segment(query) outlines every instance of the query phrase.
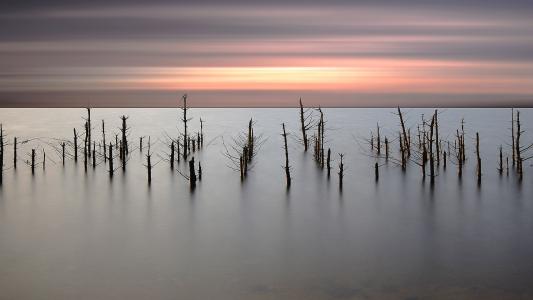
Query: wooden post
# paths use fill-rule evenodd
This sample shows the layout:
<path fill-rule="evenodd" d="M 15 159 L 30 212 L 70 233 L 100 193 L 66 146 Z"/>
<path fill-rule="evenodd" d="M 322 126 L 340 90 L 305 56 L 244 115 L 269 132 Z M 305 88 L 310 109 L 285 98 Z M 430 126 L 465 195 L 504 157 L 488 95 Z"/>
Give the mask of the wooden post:
<path fill-rule="evenodd" d="M 305 119 L 303 106 L 301 98 L 300 98 L 299 102 L 300 108 L 300 120 L 301 126 L 302 136 L 304 147 L 304 148 L 305 153 L 308 149 L 308 142 L 306 128 L 305 123 Z"/>
<path fill-rule="evenodd" d="M 286 180 L 286 184 L 287 188 L 290 188 L 291 184 L 291 179 L 289 161 L 288 151 L 287 140 L 287 134 L 285 130 L 285 126 L 283 122 L 282 126 L 283 130 L 284 145 L 285 155 L 285 168 Z M 329 165 L 329 160 L 328 163 Z"/>

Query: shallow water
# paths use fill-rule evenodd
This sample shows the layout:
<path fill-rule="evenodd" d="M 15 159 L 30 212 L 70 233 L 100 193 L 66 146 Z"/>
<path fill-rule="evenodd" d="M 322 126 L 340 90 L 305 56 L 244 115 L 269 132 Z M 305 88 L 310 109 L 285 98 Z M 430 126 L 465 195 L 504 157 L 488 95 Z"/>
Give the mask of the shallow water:
<path fill-rule="evenodd" d="M 510 130 L 510 109 L 440 109 L 441 138 L 451 139 L 462 118 L 466 121 L 468 159 L 462 180 L 457 179 L 456 165 L 449 163 L 446 172 L 440 166 L 434 187 L 422 180 L 419 167 L 411 164 L 405 173 L 391 162 L 381 165 L 379 182 L 374 181 L 374 162 L 364 141 L 379 120 L 383 134 L 393 140 L 398 134 L 398 121 L 393 109 L 324 109 L 327 122 L 327 144 L 335 155 L 334 170 L 330 179 L 313 161 L 312 152 L 304 153 L 298 142 L 298 109 L 191 109 L 191 132 L 198 130 L 200 117 L 205 120 L 205 147 L 194 156 L 202 163 L 203 179 L 191 194 L 187 181 L 163 159 L 167 147 L 163 142 L 166 135 L 177 136 L 180 126 L 177 109 L 92 109 L 93 137 L 100 141 L 101 119 L 106 119 L 108 141 L 117 132 L 121 114 L 129 115 L 130 143 L 137 145 L 139 136 L 151 136 L 155 163 L 152 186 L 147 185 L 144 155 L 133 150 L 125 175 L 119 169 L 111 180 L 103 164 L 84 172 L 82 159 L 76 164 L 69 159 L 63 167 L 59 157 L 47 143 L 58 144 L 57 138 L 72 139 L 72 127 L 81 132 L 85 111 L 81 109 L 0 109 L 0 119 L 9 138 L 37 138 L 21 146 L 18 168 L 13 171 L 11 146 L 6 147 L 4 181 L 0 191 L 0 299 L 385 299 L 449 298 L 521 299 L 532 298 L 533 254 L 533 172 L 528 160 L 523 181 L 520 185 L 513 173 L 500 177 L 496 168 L 499 144 L 509 152 Z M 250 116 L 257 120 L 255 132 L 265 138 L 253 170 L 243 184 L 223 154 L 223 140 L 229 145 L 232 136 L 245 129 Z M 285 189 L 281 127 L 284 121 L 290 133 L 289 150 L 293 179 L 291 190 Z M 477 130 L 481 137 L 483 176 L 481 187 L 476 184 L 474 156 L 474 138 Z M 33 147 L 40 157 L 43 146 L 47 154 L 46 170 L 37 167 L 34 177 L 24 161 Z M 533 142 L 533 110 L 523 108 L 524 144 Z M 342 193 L 338 190 L 337 153 L 345 153 L 346 174 Z M 408 122 L 415 130 L 421 114 L 431 115 L 430 109 L 405 109 Z M 183 160 L 178 169 L 185 171 Z"/>

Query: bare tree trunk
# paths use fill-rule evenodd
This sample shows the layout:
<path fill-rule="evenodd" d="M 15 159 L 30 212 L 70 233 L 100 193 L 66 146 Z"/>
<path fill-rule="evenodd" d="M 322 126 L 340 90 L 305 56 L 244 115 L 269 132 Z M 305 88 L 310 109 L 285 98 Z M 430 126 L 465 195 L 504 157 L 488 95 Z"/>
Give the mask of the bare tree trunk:
<path fill-rule="evenodd" d="M 376 161 L 374 168 L 375 166 L 375 181 L 377 182 L 379 179 L 379 166 L 377 162 Z"/>
<path fill-rule="evenodd" d="M 198 163 L 198 180 L 201 181 L 202 179 L 202 168 L 200 160 Z"/>
<path fill-rule="evenodd" d="M 285 126 L 283 122 L 282 126 L 283 130 L 284 145 L 285 157 L 285 168 L 286 180 L 286 184 L 287 188 L 290 188 L 291 184 L 291 179 L 289 161 L 288 151 L 287 140 L 287 134 L 285 130 Z"/>
<path fill-rule="evenodd" d="M 3 180 L 3 176 L 4 158 L 4 136 L 3 127 L 1 123 L 0 126 L 0 184 L 2 184 Z"/>
<path fill-rule="evenodd" d="M 343 160 L 344 154 L 339 154 L 340 158 L 339 169 L 339 174 L 338 172 L 339 178 L 339 188 L 342 192 L 343 186 L 344 167 Z"/>
<path fill-rule="evenodd" d="M 440 145 L 439 135 L 438 122 L 438 110 L 435 110 L 435 116 L 434 114 L 435 121 L 435 125 L 434 123 L 435 129 L 435 134 L 436 160 L 437 166 L 441 165 L 440 164 L 440 150 L 441 152 Z"/>
<path fill-rule="evenodd" d="M 122 170 L 126 172 L 126 165 L 127 161 L 126 156 L 128 152 L 127 133 L 127 127 L 126 120 L 128 119 L 124 114 L 121 118 L 122 122 L 121 133 L 122 137 L 121 142 L 121 150 L 120 148 L 121 153 L 122 165 Z"/>
<path fill-rule="evenodd" d="M 387 137 L 386 136 L 384 141 L 385 145 L 385 156 L 387 162 L 389 158 L 389 145 Z"/>
<path fill-rule="evenodd" d="M 170 167 L 173 171 L 174 169 L 175 152 L 174 147 L 174 141 L 171 141 L 170 150 Z"/>
<path fill-rule="evenodd" d="M 111 141 L 109 144 L 109 169 L 110 177 L 113 177 L 114 170 L 113 163 L 113 152 L 112 154 L 113 148 Z"/>
<path fill-rule="evenodd" d="M 379 122 L 377 125 L 377 141 L 376 139 L 377 145 L 377 151 L 378 157 L 381 153 L 381 142 L 380 131 Z"/>
<path fill-rule="evenodd" d="M 513 168 L 515 165 L 515 159 L 516 161 L 515 154 L 515 138 L 514 121 L 514 110 L 513 108 L 511 109 L 512 113 L 512 129 L 511 127 L 512 133 L 512 160 Z"/>
<path fill-rule="evenodd" d="M 43 163 L 42 161 L 43 170 L 47 169 L 46 168 L 46 154 L 44 148 L 43 150 Z"/>
<path fill-rule="evenodd" d="M 300 98 L 299 102 L 300 108 L 300 118 L 301 126 L 302 136 L 304 147 L 304 151 L 307 151 L 308 149 L 308 142 L 306 128 L 305 123 L 305 119 L 303 106 L 301 98 Z"/>
<path fill-rule="evenodd" d="M 327 175 L 328 179 L 330 178 L 331 164 L 330 165 L 331 156 L 331 152 L 330 148 L 328 148 L 327 157 Z"/>
<path fill-rule="evenodd" d="M 64 141 L 61 145 L 62 149 L 62 164 L 65 165 L 65 147 L 66 145 Z"/>
<path fill-rule="evenodd" d="M 482 168 L 481 163 L 480 153 L 479 142 L 479 134 L 480 133 L 476 132 L 476 146 L 477 164 L 477 181 L 479 186 L 481 183 L 481 173 L 482 175 L 481 168 Z"/>
<path fill-rule="evenodd" d="M 520 182 L 522 180 L 523 176 L 522 162 L 521 151 L 520 140 L 522 132 L 521 130 L 520 115 L 520 111 L 517 111 L 516 124 L 517 128 L 516 133 L 516 141 L 515 145 L 516 149 L 516 156 L 517 170 Z"/>
<path fill-rule="evenodd" d="M 401 124 L 404 140 L 404 146 L 407 153 L 408 158 L 410 155 L 410 144 L 408 140 L 407 133 L 404 122 L 402 113 L 400 109 L 400 107 L 398 107 L 398 112 Z"/>
<path fill-rule="evenodd" d="M 90 151 L 91 141 L 91 130 L 92 132 L 91 123 L 91 109 L 89 108 L 87 108 L 88 117 L 87 118 L 87 125 L 86 129 L 87 139 L 87 145 Z M 89 157 L 91 157 L 91 154 L 89 150 Z"/>
<path fill-rule="evenodd" d="M 189 162 L 189 171 L 190 187 L 191 189 L 195 189 L 196 185 L 196 178 L 194 162 L 194 156 Z"/>
<path fill-rule="evenodd" d="M 94 170 L 96 166 L 96 145 L 94 141 L 93 142 L 92 159 L 92 166 Z"/>
<path fill-rule="evenodd" d="M 35 166 L 35 149 L 32 149 L 31 158 L 31 167 L 32 175 L 34 174 Z"/>
<path fill-rule="evenodd" d="M 187 104 L 187 96 L 186 94 L 182 96 L 183 102 L 183 106 L 182 108 L 183 116 L 182 120 L 184 128 L 183 148 L 183 157 L 184 161 L 187 158 L 188 154 L 189 145 L 188 144 L 188 135 L 187 128 L 188 130 L 187 123 L 188 122 L 187 115 L 187 109 L 188 111 Z"/>
<path fill-rule="evenodd" d="M 500 175 L 502 175 L 503 171 L 503 154 L 502 145 L 500 145 L 499 154 L 499 166 L 498 170 Z"/>
<path fill-rule="evenodd" d="M 78 137 L 75 127 L 74 130 L 74 159 L 76 163 L 78 160 L 78 145 L 77 140 L 78 142 Z"/>
<path fill-rule="evenodd" d="M 105 126 L 105 122 L 106 121 L 102 120 L 102 140 L 103 146 L 104 152 L 103 150 L 104 158 L 104 162 L 108 161 L 107 160 L 106 151 L 106 143 Z"/>
<path fill-rule="evenodd" d="M 14 155 L 13 159 L 14 167 L 15 171 L 17 168 L 17 137 L 14 137 Z"/>

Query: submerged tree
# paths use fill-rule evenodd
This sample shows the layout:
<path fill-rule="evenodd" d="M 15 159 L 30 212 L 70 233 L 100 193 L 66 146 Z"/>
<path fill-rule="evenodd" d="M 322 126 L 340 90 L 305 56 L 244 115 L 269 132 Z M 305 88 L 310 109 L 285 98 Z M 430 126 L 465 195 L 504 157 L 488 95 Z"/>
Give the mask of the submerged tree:
<path fill-rule="evenodd" d="M 225 149 L 223 153 L 229 161 L 230 163 L 228 167 L 240 173 L 241 180 L 243 180 L 247 177 L 248 173 L 254 166 L 254 159 L 257 155 L 261 146 L 264 142 L 262 135 L 255 134 L 254 127 L 255 122 L 251 118 L 249 121 L 247 130 L 240 133 L 235 137 L 232 138 L 232 143 L 228 146 L 223 140 L 223 144 Z"/>
<path fill-rule="evenodd" d="M 284 140 L 285 164 L 284 170 L 285 168 L 286 182 L 287 188 L 290 188 L 291 184 L 291 180 L 290 169 L 288 152 L 287 139 L 287 134 L 285 128 L 285 124 L 283 123 L 282 125 L 283 131 L 282 135 Z M 329 162 L 328 160 L 328 164 L 329 166 Z"/>

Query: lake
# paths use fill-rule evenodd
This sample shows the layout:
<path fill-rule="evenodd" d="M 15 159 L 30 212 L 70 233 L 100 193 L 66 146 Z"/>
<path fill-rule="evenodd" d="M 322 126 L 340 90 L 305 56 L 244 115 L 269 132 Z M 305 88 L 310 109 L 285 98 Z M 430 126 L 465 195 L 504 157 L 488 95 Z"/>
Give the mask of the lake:
<path fill-rule="evenodd" d="M 193 192 L 182 174 L 188 174 L 188 167 L 183 160 L 171 171 L 168 160 L 168 136 L 177 137 L 182 128 L 180 110 L 167 108 L 92 109 L 92 134 L 97 143 L 101 140 L 101 120 L 105 120 L 107 140 L 113 142 L 121 124 L 120 115 L 128 115 L 129 139 L 132 148 L 125 173 L 119 168 L 110 179 L 105 163 L 99 158 L 97 167 L 84 170 L 82 157 L 76 163 L 69 157 L 63 166 L 57 148 L 62 139 L 73 140 L 73 127 L 83 134 L 85 109 L 0 109 L 0 121 L 10 144 L 15 136 L 26 143 L 19 145 L 17 170 L 13 169 L 12 144 L 5 147 L 3 183 L 0 189 L 0 299 L 472 299 L 529 299 L 533 297 L 533 175 L 530 161 L 524 161 L 524 178 L 520 183 L 512 168 L 509 175 L 497 172 L 499 148 L 503 144 L 504 156 L 511 155 L 511 109 L 439 109 L 440 138 L 452 141 L 463 117 L 465 121 L 467 162 L 461 180 L 457 175 L 457 167 L 451 158 L 445 171 L 440 164 L 433 187 L 428 179 L 423 180 L 419 166 L 411 162 L 404 171 L 393 161 L 379 160 L 379 181 L 374 176 L 375 157 L 369 151 L 368 138 L 379 122 L 381 134 L 391 140 L 391 156 L 398 157 L 399 120 L 395 109 L 323 109 L 326 120 L 325 142 L 333 154 L 331 178 L 314 162 L 312 149 L 305 152 L 300 142 L 299 109 L 190 109 L 190 132 L 196 133 L 204 119 L 205 146 L 193 155 L 202 165 L 203 175 Z M 254 131 L 264 141 L 255 158 L 253 168 L 243 182 L 224 153 L 235 137 L 246 129 L 250 118 L 256 121 Z M 288 191 L 285 185 L 283 138 L 280 134 L 283 121 L 287 127 L 292 186 Z M 524 146 L 533 142 L 533 109 L 521 109 Z M 433 109 L 403 109 L 406 121 L 414 134 L 423 114 L 429 119 Z M 150 137 L 153 167 L 151 185 L 147 184 L 146 147 L 142 153 L 138 150 L 139 136 Z M 477 185 L 475 155 L 475 132 L 480 134 L 482 164 L 482 185 Z M 342 192 L 338 186 L 339 152 L 344 154 L 345 174 Z M 38 164 L 33 175 L 27 163 L 32 148 L 36 150 Z M 42 168 L 42 149 L 46 152 L 46 169 Z"/>

